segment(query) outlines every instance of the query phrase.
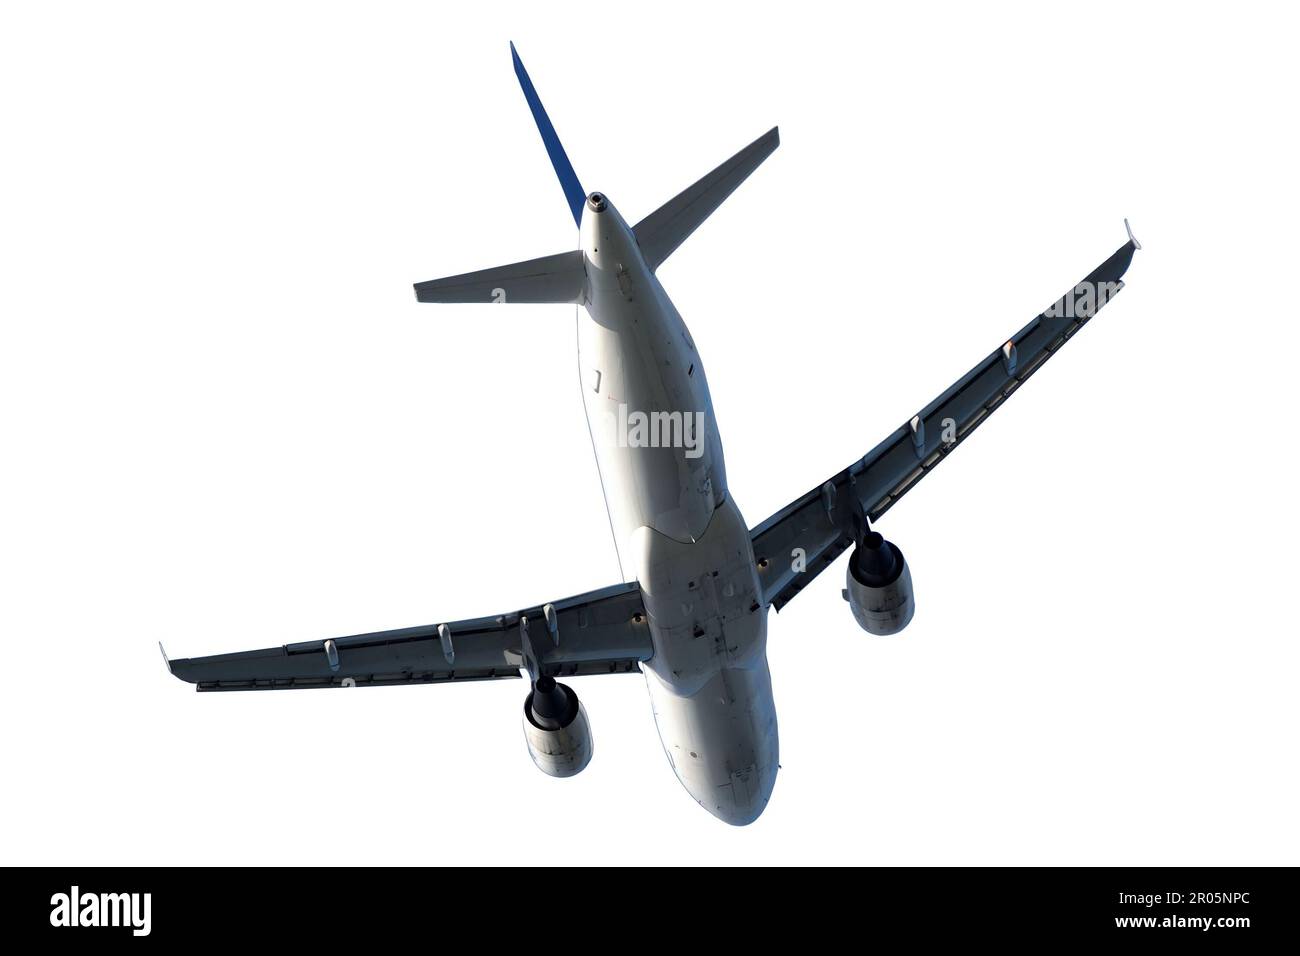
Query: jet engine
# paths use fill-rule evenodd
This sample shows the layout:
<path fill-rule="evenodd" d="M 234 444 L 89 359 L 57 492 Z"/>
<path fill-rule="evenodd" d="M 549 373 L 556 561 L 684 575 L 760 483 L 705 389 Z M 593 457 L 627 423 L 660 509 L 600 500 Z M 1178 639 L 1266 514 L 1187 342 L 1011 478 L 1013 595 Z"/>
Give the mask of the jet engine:
<path fill-rule="evenodd" d="M 848 602 L 859 625 L 871 634 L 883 636 L 896 634 L 906 627 L 914 614 L 914 600 L 910 572 L 900 548 L 873 531 L 866 531 L 859 540 L 851 556 L 847 573 L 847 586 L 843 594 Z"/>
<path fill-rule="evenodd" d="M 584 769 L 591 759 L 593 748 L 590 726 L 585 709 L 572 689 L 548 676 L 537 678 L 524 704 L 524 729 L 530 756 L 539 769 L 552 777 L 566 777 L 575 775 Z"/>

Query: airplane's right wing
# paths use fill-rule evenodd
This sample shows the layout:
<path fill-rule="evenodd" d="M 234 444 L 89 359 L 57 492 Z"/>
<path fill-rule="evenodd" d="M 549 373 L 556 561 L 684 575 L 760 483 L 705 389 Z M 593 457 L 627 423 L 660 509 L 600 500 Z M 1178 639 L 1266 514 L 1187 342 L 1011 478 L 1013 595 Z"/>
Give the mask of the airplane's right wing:
<path fill-rule="evenodd" d="M 1070 339 L 1123 285 L 1122 279 L 1138 246 L 1130 231 L 1130 240 L 1052 306 L 1033 320 L 859 460 L 775 513 L 751 532 L 765 604 L 779 610 L 853 543 L 855 516 L 874 522 L 920 481 Z"/>
<path fill-rule="evenodd" d="M 529 655 L 536 662 L 538 676 L 554 677 L 633 672 L 654 653 L 639 585 L 633 581 L 539 606 L 496 616 L 292 644 L 198 658 L 167 660 L 173 676 L 196 685 L 198 691 L 261 690 L 413 684 L 519 677 Z"/>

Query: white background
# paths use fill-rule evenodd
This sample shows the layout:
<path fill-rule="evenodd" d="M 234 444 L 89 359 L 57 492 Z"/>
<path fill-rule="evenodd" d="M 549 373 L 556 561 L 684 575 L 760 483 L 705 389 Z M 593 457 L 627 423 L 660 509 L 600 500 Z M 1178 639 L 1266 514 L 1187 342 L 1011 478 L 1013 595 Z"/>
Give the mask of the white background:
<path fill-rule="evenodd" d="M 525 4 L 51 4 L 0 16 L 2 419 L 0 605 L 3 627 L 1 858 L 14 864 L 536 862 L 539 844 L 563 863 L 1297 864 L 1295 387 L 1297 222 L 1294 35 L 1290 14 L 1249 5 L 911 6 Z M 519 727 L 523 682 L 312 693 L 198 695 L 166 673 L 155 642 L 184 657 L 504 611 L 613 583 L 619 577 L 577 385 L 572 307 L 420 307 L 411 282 L 573 248 L 573 224 L 511 69 L 507 41 L 515 40 L 582 180 L 635 221 L 777 122 L 783 145 L 660 272 L 707 362 L 734 497 L 752 525 L 863 453 L 1123 243 L 1125 215 L 1142 241 L 1122 295 L 880 526 L 910 556 L 919 611 L 903 637 L 869 639 L 840 600 L 842 561 L 771 623 L 769 645 L 784 765 L 766 815 L 736 830 L 703 813 L 671 775 L 638 676 L 574 681 L 594 721 L 597 755 L 584 775 L 557 782 L 531 766 Z"/>

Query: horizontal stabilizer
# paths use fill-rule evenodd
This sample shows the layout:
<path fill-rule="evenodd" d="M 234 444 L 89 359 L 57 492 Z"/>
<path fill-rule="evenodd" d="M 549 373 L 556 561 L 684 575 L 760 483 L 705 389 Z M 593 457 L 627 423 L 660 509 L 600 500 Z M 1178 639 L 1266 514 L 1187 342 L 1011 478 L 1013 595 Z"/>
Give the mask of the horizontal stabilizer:
<path fill-rule="evenodd" d="M 776 148 L 779 144 L 779 130 L 775 127 L 637 224 L 633 229 L 648 266 L 653 270 L 666 260 Z"/>
<path fill-rule="evenodd" d="M 558 254 L 464 274 L 415 284 L 417 301 L 429 303 L 580 303 L 585 300 L 586 278 L 582 252 L 575 250 Z"/>

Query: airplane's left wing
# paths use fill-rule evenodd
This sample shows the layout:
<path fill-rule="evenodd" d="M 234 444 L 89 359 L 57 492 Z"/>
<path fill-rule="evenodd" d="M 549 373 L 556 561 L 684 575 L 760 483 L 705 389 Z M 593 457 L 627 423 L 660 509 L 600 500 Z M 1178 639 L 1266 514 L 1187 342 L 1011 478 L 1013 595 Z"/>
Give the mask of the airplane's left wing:
<path fill-rule="evenodd" d="M 765 604 L 779 610 L 854 543 L 855 521 L 874 522 L 934 468 L 1072 337 L 1123 285 L 1122 279 L 1139 245 L 1130 233 L 1126 243 L 1062 297 L 859 460 L 794 501 L 750 531 Z"/>
<path fill-rule="evenodd" d="M 538 677 L 635 672 L 654 652 L 639 585 L 633 581 L 543 605 L 496 616 L 306 642 L 208 657 L 168 660 L 172 675 L 196 685 L 198 691 L 259 690 L 411 684 L 519 677 L 529 658 L 536 663 Z"/>

